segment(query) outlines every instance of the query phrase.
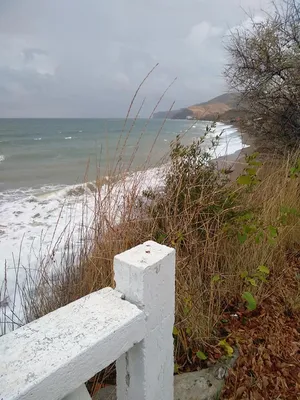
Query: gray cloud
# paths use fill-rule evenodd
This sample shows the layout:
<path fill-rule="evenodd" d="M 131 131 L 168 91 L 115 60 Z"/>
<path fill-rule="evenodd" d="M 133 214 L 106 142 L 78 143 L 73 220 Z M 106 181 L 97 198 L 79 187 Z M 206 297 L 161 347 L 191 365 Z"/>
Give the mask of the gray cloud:
<path fill-rule="evenodd" d="M 1 48 L 0 71 L 0 116 L 50 116 L 100 117 L 113 116 L 124 116 L 133 94 L 138 85 L 156 63 L 160 64 L 142 88 L 139 98 L 147 97 L 143 113 L 147 115 L 166 87 L 177 77 L 176 83 L 172 86 L 160 108 L 168 107 L 175 99 L 177 108 L 205 100 L 227 89 L 221 75 L 225 59 L 223 44 L 224 34 L 232 27 L 242 24 L 248 18 L 243 10 L 252 10 L 254 15 L 260 15 L 260 9 L 267 6 L 269 0 L 151 0 L 111 0 L 105 3 L 98 0 L 50 0 L 29 0 L 22 2 L 15 0 L 2 0 L 0 4 L 0 44 Z"/>

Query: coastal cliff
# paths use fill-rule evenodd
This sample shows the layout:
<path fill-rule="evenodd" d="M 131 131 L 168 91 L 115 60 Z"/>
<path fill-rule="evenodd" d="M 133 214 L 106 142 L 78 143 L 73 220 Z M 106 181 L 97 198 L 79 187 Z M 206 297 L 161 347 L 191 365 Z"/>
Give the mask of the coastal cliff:
<path fill-rule="evenodd" d="M 223 116 L 224 115 L 226 119 L 231 119 L 231 113 L 234 119 L 240 111 L 239 98 L 238 94 L 230 93 L 225 93 L 206 102 L 201 103 L 189 106 L 187 108 L 183 108 L 179 110 L 166 111 L 158 112 L 154 114 L 154 118 L 165 119 L 163 118 L 172 119 L 189 119 L 212 120 L 219 116 Z"/>

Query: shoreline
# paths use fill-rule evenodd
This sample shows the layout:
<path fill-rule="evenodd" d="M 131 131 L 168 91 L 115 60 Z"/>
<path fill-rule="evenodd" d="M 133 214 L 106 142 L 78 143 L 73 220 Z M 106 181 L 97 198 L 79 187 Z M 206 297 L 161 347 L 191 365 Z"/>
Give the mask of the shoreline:
<path fill-rule="evenodd" d="M 242 140 L 243 148 L 231 154 L 219 157 L 214 160 L 217 162 L 218 169 L 228 169 L 232 171 L 230 174 L 230 180 L 233 181 L 237 179 L 243 172 L 244 168 L 248 165 L 245 161 L 245 157 L 249 155 L 255 151 L 255 143 L 253 138 L 249 134 L 244 131 L 240 131 L 238 126 L 235 124 L 230 124 L 238 130 L 241 136 Z"/>
<path fill-rule="evenodd" d="M 26 279 L 25 272 L 35 268 L 42 259 L 48 260 L 49 254 L 54 254 L 52 265 L 59 265 L 64 246 L 64 241 L 68 242 L 71 234 L 73 242 L 77 245 L 80 241 L 80 224 L 84 222 L 87 233 L 93 216 L 95 196 L 99 195 L 105 200 L 105 182 L 100 191 L 91 192 L 91 184 L 86 182 L 64 187 L 39 196 L 31 196 L 9 203 L 5 203 L 2 208 L 5 225 L 0 226 L 0 240 L 2 252 L 1 262 L 8 267 L 7 277 L 9 286 L 7 292 L 8 298 L 13 298 L 15 274 L 14 268 L 15 260 L 22 266 L 20 280 Z M 131 187 L 136 190 L 137 183 L 141 183 L 140 191 L 162 185 L 162 176 L 161 167 L 151 167 L 146 170 L 133 171 L 128 175 L 123 177 L 115 187 L 114 192 L 109 195 L 106 201 L 110 199 L 116 204 L 111 206 L 117 217 L 119 208 L 122 209 L 122 193 L 129 193 Z M 218 160 L 223 160 L 227 163 L 235 162 L 244 149 L 240 149 L 229 155 L 221 156 Z M 0 285 L 4 275 L 4 268 L 0 273 Z"/>
<path fill-rule="evenodd" d="M 71 190 L 75 188 L 89 184 L 94 184 L 99 178 L 105 180 L 108 175 L 111 179 L 111 176 L 104 166 L 101 176 L 95 175 L 95 180 L 93 176 L 86 180 L 82 179 L 82 180 L 78 177 L 72 182 L 65 180 L 54 181 L 56 179 L 50 179 L 47 181 L 39 182 L 32 184 L 21 183 L 11 187 L 5 187 L 6 181 L 0 187 L 0 196 L 8 198 L 12 201 L 23 198 L 25 199 L 29 196 L 37 197 L 44 196 L 49 196 L 56 193 Z M 235 129 L 239 135 L 243 138 L 238 126 L 229 122 L 217 121 L 217 135 L 226 126 L 225 130 Z M 192 128 L 196 126 L 193 124 L 185 131 L 183 131 L 183 143 L 186 144 L 192 143 L 195 138 L 199 138 L 202 136 L 194 135 Z M 130 170 L 130 174 L 143 171 L 143 161 L 140 161 Z M 152 163 L 147 169 L 157 168 L 168 153 L 168 149 L 165 154 L 160 158 Z M 216 158 L 221 158 L 232 157 L 232 155 L 237 153 L 242 149 L 234 150 L 234 153 L 220 156 L 216 156 Z M 198 121 L 207 123 L 209 125 L 213 123 L 213 121 Z M 83 167 L 87 170 L 88 159 Z M 188 132 L 191 136 L 189 139 L 186 135 Z M 182 135 L 182 133 L 178 133 L 178 135 Z M 10 194 L 13 198 L 9 198 Z M 230 145 L 227 150 L 230 150 Z M 173 140 L 176 139 L 174 135 Z M 172 143 L 170 139 L 169 144 Z"/>

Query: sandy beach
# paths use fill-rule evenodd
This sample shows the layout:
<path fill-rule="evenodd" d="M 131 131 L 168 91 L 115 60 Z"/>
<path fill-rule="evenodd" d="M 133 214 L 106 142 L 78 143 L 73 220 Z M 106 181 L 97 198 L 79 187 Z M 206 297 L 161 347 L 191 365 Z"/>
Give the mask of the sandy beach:
<path fill-rule="evenodd" d="M 255 142 L 254 138 L 249 135 L 248 133 L 244 132 L 240 132 L 242 138 L 242 142 L 244 147 L 242 149 L 238 150 L 232 154 L 225 155 L 217 158 L 216 160 L 219 169 L 229 170 L 232 171 L 230 175 L 230 180 L 232 181 L 236 180 L 239 175 L 241 175 L 246 165 L 247 165 L 245 161 L 245 156 L 249 155 L 255 151 Z"/>

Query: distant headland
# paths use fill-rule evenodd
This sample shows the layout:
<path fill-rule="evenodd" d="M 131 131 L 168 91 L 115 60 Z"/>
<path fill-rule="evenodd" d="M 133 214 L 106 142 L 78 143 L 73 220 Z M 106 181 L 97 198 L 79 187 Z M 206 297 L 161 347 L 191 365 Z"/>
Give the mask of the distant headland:
<path fill-rule="evenodd" d="M 178 110 L 164 111 L 158 112 L 154 114 L 154 118 L 159 119 L 183 119 L 210 120 L 214 120 L 219 117 L 221 120 L 228 121 L 234 121 L 240 118 L 245 111 L 241 107 L 239 95 L 234 93 L 225 93 L 206 102 L 201 103 L 189 106 Z"/>

